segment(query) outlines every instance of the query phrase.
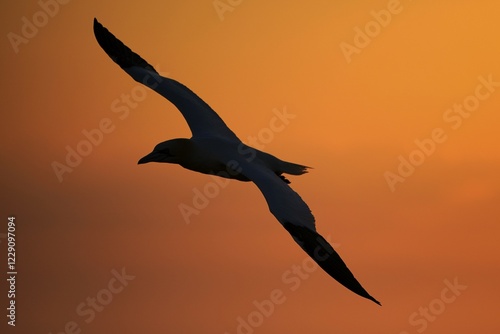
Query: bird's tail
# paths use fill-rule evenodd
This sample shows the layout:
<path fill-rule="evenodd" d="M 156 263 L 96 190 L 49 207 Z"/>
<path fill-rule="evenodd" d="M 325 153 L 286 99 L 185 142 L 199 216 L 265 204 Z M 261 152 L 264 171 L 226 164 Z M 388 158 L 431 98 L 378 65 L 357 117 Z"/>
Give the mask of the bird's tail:
<path fill-rule="evenodd" d="M 310 167 L 298 164 L 288 162 L 284 161 L 281 161 L 280 171 L 287 174 L 294 175 L 301 175 L 308 172 L 308 169 L 312 167 Z"/>

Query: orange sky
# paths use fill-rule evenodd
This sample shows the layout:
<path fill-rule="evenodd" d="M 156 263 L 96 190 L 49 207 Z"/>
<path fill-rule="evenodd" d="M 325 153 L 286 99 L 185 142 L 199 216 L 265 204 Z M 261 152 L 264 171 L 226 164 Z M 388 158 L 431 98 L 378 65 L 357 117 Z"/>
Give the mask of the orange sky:
<path fill-rule="evenodd" d="M 8 215 L 17 216 L 17 328 L 1 324 L 10 333 L 140 333 L 395 333 L 498 333 L 500 178 L 499 122 L 500 98 L 500 5 L 493 1 L 312 1 L 124 1 L 115 4 L 104 1 L 32 1 L 0 3 L 0 29 L 3 33 L 1 86 L 3 111 L 2 132 L 1 233 L 6 233 Z M 242 140 L 255 135 L 263 149 L 283 159 L 315 167 L 309 174 L 289 179 L 314 212 L 319 232 L 341 246 L 337 249 L 364 287 L 383 304 L 382 308 L 349 292 L 316 267 L 300 277 L 290 269 L 303 266 L 306 256 L 270 213 L 259 189 L 248 183 L 218 183 L 215 179 L 171 165 L 135 163 L 162 140 L 191 135 L 181 114 L 164 98 L 140 87 L 106 56 L 93 37 L 92 22 L 94 16 L 157 69 L 189 86 L 211 105 Z M 218 193 L 186 224 L 178 206 L 193 205 L 193 195 L 210 187 Z M 67 149 L 89 151 L 67 172 L 57 177 L 52 164 L 66 164 Z M 282 130 L 265 137 L 277 111 L 294 115 Z M 273 291 L 280 296 L 268 315 L 256 313 L 264 300 L 270 300 Z M 85 133 L 95 133 L 98 128 L 108 131 L 87 147 Z M 6 261 L 6 239 L 0 234 L 1 260 Z M 2 312 L 6 312 L 6 285 L 2 283 Z M 123 269 L 129 278 L 122 282 L 115 278 Z M 219 14 L 213 4 L 230 7 Z M 95 311 L 90 305 L 91 298 L 98 298 Z M 25 25 L 37 22 L 36 31 Z"/>

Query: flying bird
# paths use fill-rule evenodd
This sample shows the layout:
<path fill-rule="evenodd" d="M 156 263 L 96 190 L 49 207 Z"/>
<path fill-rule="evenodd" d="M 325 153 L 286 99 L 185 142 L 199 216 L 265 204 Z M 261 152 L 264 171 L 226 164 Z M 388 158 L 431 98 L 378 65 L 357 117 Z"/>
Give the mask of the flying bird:
<path fill-rule="evenodd" d="M 246 145 L 242 142 L 211 107 L 186 86 L 172 79 L 162 76 L 146 61 L 119 40 L 94 18 L 93 30 L 98 43 L 111 59 L 136 81 L 152 89 L 174 104 L 184 117 L 192 133 L 192 137 L 167 140 L 155 146 L 153 151 L 139 160 L 138 164 L 153 162 L 177 164 L 192 171 L 243 181 L 251 181 L 259 188 L 266 200 L 270 211 L 289 233 L 297 244 L 329 275 L 351 291 L 380 305 L 382 305 L 364 289 L 332 246 L 316 231 L 315 219 L 308 206 L 296 192 L 289 186 L 290 181 L 282 174 L 299 175 L 306 173 L 309 167 L 281 160 L 274 156 Z"/>

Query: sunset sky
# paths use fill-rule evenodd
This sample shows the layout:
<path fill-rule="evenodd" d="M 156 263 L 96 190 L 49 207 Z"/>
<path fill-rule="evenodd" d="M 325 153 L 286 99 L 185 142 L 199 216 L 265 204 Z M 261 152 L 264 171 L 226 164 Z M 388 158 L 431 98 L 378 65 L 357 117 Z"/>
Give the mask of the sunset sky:
<path fill-rule="evenodd" d="M 0 243 L 2 275 L 6 275 L 8 216 L 16 216 L 16 327 L 7 326 L 8 286 L 1 279 L 1 333 L 251 333 L 460 334 L 500 332 L 500 265 L 500 3 L 493 1 L 266 1 L 262 0 L 110 1 L 27 0 L 0 3 L 2 119 L 1 123 Z M 286 160 L 314 167 L 306 176 L 290 176 L 291 185 L 313 209 L 318 232 L 331 241 L 365 289 L 382 303 L 382 308 L 350 292 L 318 268 L 309 266 L 308 258 L 270 212 L 256 185 L 211 177 L 168 164 L 136 164 L 162 140 L 191 137 L 189 128 L 178 110 L 164 98 L 136 83 L 105 54 L 93 37 L 92 22 L 94 17 L 162 74 L 182 82 L 204 99 L 242 140 Z M 186 206 L 193 209 L 191 216 L 181 213 Z"/>

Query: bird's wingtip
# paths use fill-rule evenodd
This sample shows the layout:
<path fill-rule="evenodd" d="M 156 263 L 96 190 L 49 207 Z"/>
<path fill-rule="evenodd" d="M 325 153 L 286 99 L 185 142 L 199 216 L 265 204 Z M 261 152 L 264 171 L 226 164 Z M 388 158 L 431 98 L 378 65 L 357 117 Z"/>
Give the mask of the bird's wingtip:
<path fill-rule="evenodd" d="M 156 70 L 140 56 L 134 52 L 122 42 L 118 39 L 105 27 L 95 18 L 93 28 L 95 37 L 98 43 L 111 59 L 123 69 L 129 68 L 133 66 L 137 66 L 151 71 L 158 74 Z"/>
<path fill-rule="evenodd" d="M 284 222 L 284 226 L 294 239 L 309 256 L 328 274 L 338 282 L 348 289 L 362 297 L 370 300 L 381 306 L 380 302 L 371 296 L 361 285 L 357 280 L 336 251 L 320 234 L 306 227 L 298 225 L 288 222 Z"/>

